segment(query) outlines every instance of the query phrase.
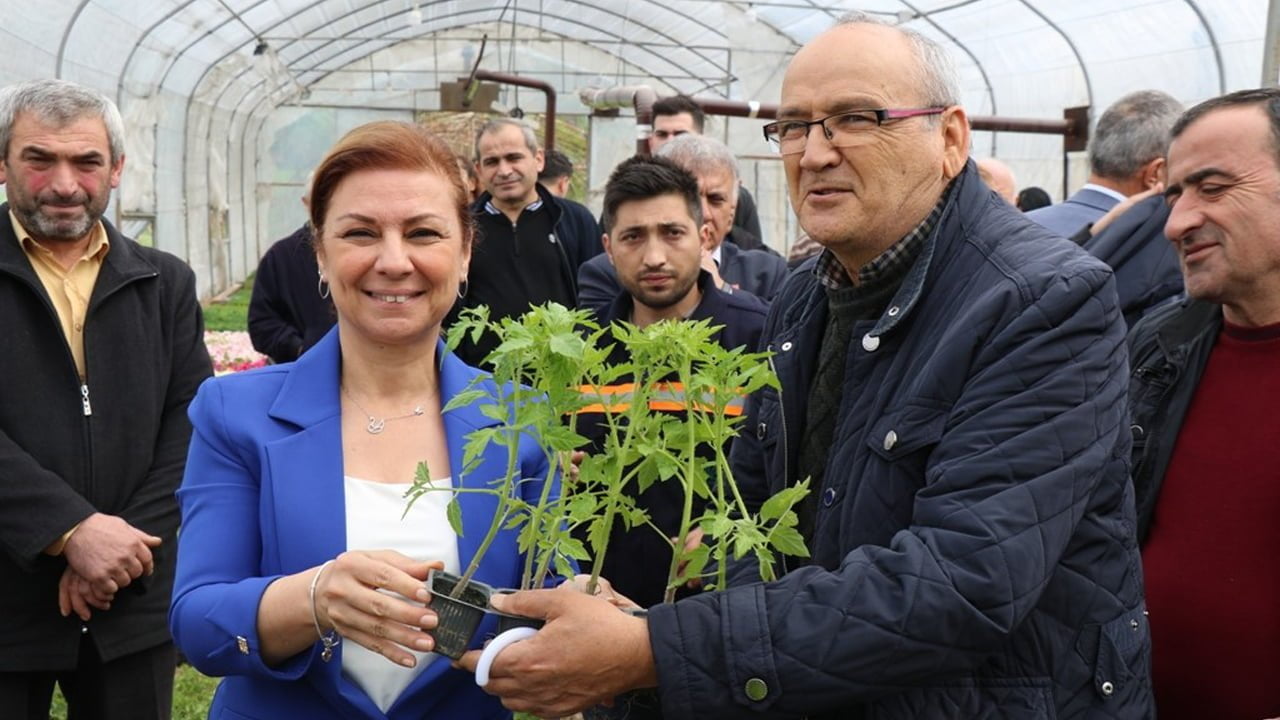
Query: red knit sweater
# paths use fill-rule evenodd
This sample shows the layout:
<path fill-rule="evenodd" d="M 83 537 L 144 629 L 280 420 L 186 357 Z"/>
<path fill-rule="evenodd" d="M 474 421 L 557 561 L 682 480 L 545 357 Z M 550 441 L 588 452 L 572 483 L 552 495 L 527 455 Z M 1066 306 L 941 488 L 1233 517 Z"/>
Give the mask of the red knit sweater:
<path fill-rule="evenodd" d="M 1153 674 L 1160 720 L 1187 718 L 1268 718 L 1280 715 L 1280 324 L 1252 330 L 1227 325 L 1220 334 L 1182 426 L 1160 494 L 1143 558 L 1153 643 Z"/>

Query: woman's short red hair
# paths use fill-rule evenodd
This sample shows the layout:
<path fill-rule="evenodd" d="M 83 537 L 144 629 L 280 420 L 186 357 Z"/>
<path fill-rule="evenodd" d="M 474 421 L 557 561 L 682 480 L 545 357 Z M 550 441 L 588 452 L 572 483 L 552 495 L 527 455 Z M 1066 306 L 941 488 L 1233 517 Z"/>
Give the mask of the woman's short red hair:
<path fill-rule="evenodd" d="M 319 242 L 323 232 L 323 223 L 329 204 L 338 185 L 352 173 L 365 170 L 420 170 L 434 173 L 446 179 L 453 192 L 464 248 L 474 240 L 474 224 L 468 205 L 468 195 L 454 154 L 440 138 L 416 124 L 394 121 L 378 121 L 356 127 L 341 138 L 329 151 L 315 170 L 309 194 L 310 223 L 315 242 Z"/>

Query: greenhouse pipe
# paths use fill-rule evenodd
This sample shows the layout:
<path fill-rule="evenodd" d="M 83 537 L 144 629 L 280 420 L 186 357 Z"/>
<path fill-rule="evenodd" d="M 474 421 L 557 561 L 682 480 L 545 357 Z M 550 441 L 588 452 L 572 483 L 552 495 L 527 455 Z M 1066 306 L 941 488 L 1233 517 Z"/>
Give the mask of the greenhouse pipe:
<path fill-rule="evenodd" d="M 474 73 L 474 77 L 478 80 L 486 80 L 498 83 L 519 86 L 540 90 L 546 95 L 545 108 L 544 152 L 548 153 L 555 148 L 556 90 L 547 82 L 517 75 L 497 72 L 481 69 L 477 69 Z"/>
<path fill-rule="evenodd" d="M 580 101 L 587 107 L 598 110 L 613 109 L 631 105 L 635 110 L 637 128 L 636 155 L 647 155 L 649 151 L 648 146 L 648 139 L 652 131 L 652 107 L 657 98 L 656 94 L 650 86 L 641 85 L 637 86 L 617 86 L 609 88 L 583 88 L 579 90 Z"/>

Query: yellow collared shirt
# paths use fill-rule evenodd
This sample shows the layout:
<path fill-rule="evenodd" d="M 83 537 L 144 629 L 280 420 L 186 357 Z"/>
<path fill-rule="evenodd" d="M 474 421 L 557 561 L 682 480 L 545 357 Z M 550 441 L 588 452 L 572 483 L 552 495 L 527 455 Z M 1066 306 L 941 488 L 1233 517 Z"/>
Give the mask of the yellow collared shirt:
<path fill-rule="evenodd" d="M 9 216 L 19 242 L 46 290 L 54 306 L 81 380 L 85 379 L 86 372 L 83 335 L 89 301 L 103 262 L 109 248 L 109 241 L 101 221 L 94 224 L 86 251 L 69 269 L 63 268 L 51 250 L 35 241 L 10 209 Z"/>

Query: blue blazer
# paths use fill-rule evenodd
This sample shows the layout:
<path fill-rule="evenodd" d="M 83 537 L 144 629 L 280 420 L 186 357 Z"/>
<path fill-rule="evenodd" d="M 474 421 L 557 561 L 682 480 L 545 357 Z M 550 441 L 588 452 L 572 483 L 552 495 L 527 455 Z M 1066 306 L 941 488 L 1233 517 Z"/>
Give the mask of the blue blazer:
<path fill-rule="evenodd" d="M 275 579 L 316 566 L 346 550 L 343 466 L 339 388 L 340 356 L 336 328 L 297 361 L 205 381 L 188 409 L 194 428 L 183 484 L 177 495 L 182 513 L 177 575 L 169 624 L 176 643 L 194 667 L 209 675 L 226 676 L 216 694 L 208 717 L 237 719 L 325 718 L 509 718 L 497 699 L 478 689 L 471 674 L 451 669 L 448 659 L 437 659 L 415 679 L 385 714 L 341 673 L 341 644 L 331 662 L 319 660 L 319 644 L 276 667 L 267 667 L 260 656 L 256 622 L 261 593 Z M 505 451 L 491 446 L 476 469 L 460 478 L 465 437 L 471 430 L 497 424 L 473 405 L 446 412 L 443 417 L 455 487 L 483 487 L 506 472 Z M 517 586 L 522 565 L 514 531 L 503 531 L 489 549 L 475 577 L 494 586 Z M 459 494 L 465 534 L 457 539 L 461 566 L 468 565 L 496 510 L 496 499 L 487 493 Z M 440 346 L 439 350 L 442 403 L 460 393 L 479 373 Z M 527 439 L 520 449 L 520 477 L 538 479 L 522 484 L 522 495 L 536 501 L 548 471 L 545 456 Z M 494 633 L 490 616 L 476 638 Z"/>
<path fill-rule="evenodd" d="M 1083 188 L 1061 203 L 1037 209 L 1026 213 L 1026 217 L 1061 236 L 1069 238 L 1084 227 L 1096 221 L 1119 202 L 1116 198 L 1093 189 Z"/>

